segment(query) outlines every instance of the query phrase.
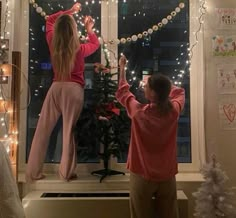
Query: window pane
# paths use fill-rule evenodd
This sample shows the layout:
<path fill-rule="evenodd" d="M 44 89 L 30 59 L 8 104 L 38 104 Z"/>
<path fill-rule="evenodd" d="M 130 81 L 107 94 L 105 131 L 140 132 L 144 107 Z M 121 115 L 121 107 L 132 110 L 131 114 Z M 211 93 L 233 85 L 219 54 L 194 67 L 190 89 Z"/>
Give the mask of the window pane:
<path fill-rule="evenodd" d="M 129 78 L 132 85 L 131 89 L 140 101 L 145 101 L 142 89 L 138 88 L 139 82 L 145 75 L 160 72 L 165 73 L 175 81 L 177 80 L 179 74 L 184 70 L 185 76 L 177 81 L 181 81 L 186 91 L 186 102 L 185 109 L 181 116 L 179 122 L 178 139 L 178 158 L 179 162 L 191 162 L 190 114 L 188 63 L 185 62 L 188 60 L 189 34 L 189 20 L 188 1 L 185 1 L 185 8 L 162 29 L 134 43 L 119 45 L 119 52 L 124 52 L 128 57 L 132 67 Z M 50 86 L 52 81 L 52 71 L 50 61 L 49 53 L 45 38 L 45 20 L 37 14 L 34 8 L 30 6 L 29 57 L 29 81 L 31 88 L 31 103 L 28 109 L 28 118 L 27 122 L 28 126 L 27 143 L 27 158 L 29 153 L 30 147 L 43 101 Z M 123 37 L 127 38 L 135 34 L 142 33 L 152 27 L 172 12 L 178 5 L 180 1 L 174 0 L 165 0 L 160 1 L 152 0 L 129 0 L 127 1 L 119 1 L 118 6 L 118 11 L 119 15 L 118 20 L 119 27 L 118 31 L 119 39 Z M 93 104 L 93 62 L 100 62 L 100 50 L 86 60 L 85 80 L 86 80 L 84 109 L 80 117 L 76 130 L 76 134 L 78 141 L 78 161 L 85 163 L 99 162 L 99 143 L 94 136 L 96 132 L 93 121 L 95 115 L 90 109 Z M 46 161 L 50 163 L 60 161 L 62 140 L 62 119 L 59 120 L 53 132 L 50 141 L 47 154 Z M 81 1 L 83 8 L 82 14 L 91 14 L 96 20 L 95 28 L 101 30 L 101 6 L 98 1 L 88 1 L 88 6 L 85 0 Z M 37 0 L 37 3 L 49 14 L 56 12 L 60 9 L 68 9 L 73 3 L 66 0 Z M 120 148 L 119 162 L 126 162 L 128 146 Z M 83 131 L 89 120 L 90 131 Z M 79 24 L 79 30 L 84 30 Z M 129 130 L 126 134 L 129 135 Z M 135 74 L 131 73 L 133 70 Z"/>
<path fill-rule="evenodd" d="M 129 60 L 128 76 L 132 91 L 140 102 L 145 102 L 142 89 L 139 88 L 139 82 L 147 75 L 160 72 L 169 76 L 173 82 L 182 82 L 186 92 L 186 101 L 185 108 L 179 119 L 179 125 L 177 141 L 178 143 L 178 161 L 181 162 L 187 163 L 191 162 L 191 148 L 190 125 L 190 102 L 189 95 L 190 91 L 189 82 L 189 58 L 188 54 L 189 40 L 189 14 L 188 1 L 185 1 L 185 8 L 168 22 L 169 23 L 159 30 L 139 39 L 135 42 L 133 41 L 119 46 L 119 53 L 124 53 Z M 131 0 L 127 1 L 119 1 L 119 16 L 118 31 L 119 39 L 141 34 L 159 23 L 164 18 L 165 18 L 180 5 L 178 0 L 163 0 L 159 1 L 153 0 Z M 127 158 L 120 158 L 118 162 L 125 162 Z M 122 157 L 126 157 L 127 149 L 125 149 Z M 184 76 L 183 77 L 177 76 L 181 74 Z"/>
<path fill-rule="evenodd" d="M 52 82 L 52 69 L 49 52 L 45 37 L 45 21 L 36 11 L 31 5 L 30 7 L 29 28 L 29 82 L 31 89 L 31 102 L 28 108 L 27 124 L 28 128 L 27 135 L 27 144 L 26 157 L 28 157 L 33 137 L 42 105 L 47 92 Z M 47 163 L 60 162 L 62 145 L 62 119 L 60 118 L 52 134 L 49 144 L 46 160 Z M 79 22 L 83 15 L 90 15 L 96 20 L 95 27 L 99 32 L 101 28 L 100 24 L 101 10 L 101 4 L 92 4 L 86 5 L 84 1 L 80 1 L 83 6 L 83 10 L 78 17 L 74 15 L 75 18 L 78 24 L 78 31 L 82 31 L 84 35 L 84 27 L 81 26 Z M 68 10 L 74 2 L 65 0 L 37 0 L 38 5 L 48 14 L 54 13 L 60 10 Z M 99 158 L 97 157 L 98 149 L 95 144 L 93 148 L 91 148 L 81 143 L 78 149 L 78 161 L 85 162 L 98 162 Z M 100 61 L 100 49 L 97 52 L 86 59 L 87 66 L 85 68 L 85 78 L 87 83 L 89 82 L 89 77 L 91 77 L 91 63 L 98 62 Z M 85 89 L 85 100 L 84 104 L 86 109 L 90 101 L 89 95 L 90 89 Z M 90 86 L 86 83 L 87 88 Z"/>

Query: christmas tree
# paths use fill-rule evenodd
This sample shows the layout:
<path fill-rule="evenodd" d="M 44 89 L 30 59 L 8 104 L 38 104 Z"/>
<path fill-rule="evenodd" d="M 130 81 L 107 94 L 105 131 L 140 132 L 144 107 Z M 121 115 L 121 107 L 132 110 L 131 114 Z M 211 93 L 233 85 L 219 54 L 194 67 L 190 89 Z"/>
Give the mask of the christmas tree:
<path fill-rule="evenodd" d="M 116 102 L 115 93 L 117 89 L 117 79 L 113 78 L 117 77 L 117 73 L 112 73 L 109 59 L 108 50 L 106 45 L 103 41 L 102 48 L 106 62 L 105 66 L 101 64 L 97 63 L 95 64 L 94 87 L 94 97 L 96 104 L 96 113 L 98 121 L 98 128 L 99 132 L 98 136 L 100 143 L 103 147 L 103 152 L 99 153 L 100 157 L 103 161 L 104 165 L 104 169 L 92 172 L 93 175 L 100 175 L 101 177 L 100 182 L 107 176 L 123 174 L 125 173 L 109 169 L 109 161 L 111 156 L 119 157 L 119 148 L 123 137 L 125 133 L 125 129 L 124 122 L 121 122 L 123 116 L 121 114 L 121 108 L 117 101 Z"/>
<path fill-rule="evenodd" d="M 105 66 L 99 63 L 94 64 L 93 93 L 93 104 L 90 108 L 83 111 L 77 124 L 76 131 L 78 145 L 84 144 L 88 147 L 92 148 L 96 144 L 102 146 L 103 151 L 98 154 L 103 163 L 104 167 L 103 169 L 92 172 L 92 175 L 97 175 L 101 177 L 100 182 L 106 177 L 112 175 L 123 174 L 125 173 L 109 169 L 109 163 L 111 156 L 119 157 L 123 150 L 128 147 L 130 122 L 125 110 L 117 101 L 115 97 L 115 93 L 118 87 L 117 77 L 118 73 L 112 73 L 109 58 L 108 50 L 106 44 L 102 43 L 102 49 L 106 62 Z"/>
<path fill-rule="evenodd" d="M 227 174 L 220 169 L 220 164 L 216 162 L 215 156 L 212 156 L 212 161 L 208 164 L 204 165 L 201 171 L 205 180 L 205 181 L 198 190 L 197 192 L 193 193 L 193 195 L 196 199 L 195 213 L 194 216 L 201 218 L 218 218 L 222 217 L 227 218 L 236 218 L 236 211 L 232 201 L 232 197 L 233 193 L 229 189 L 225 187 L 225 184 L 228 179 Z"/>

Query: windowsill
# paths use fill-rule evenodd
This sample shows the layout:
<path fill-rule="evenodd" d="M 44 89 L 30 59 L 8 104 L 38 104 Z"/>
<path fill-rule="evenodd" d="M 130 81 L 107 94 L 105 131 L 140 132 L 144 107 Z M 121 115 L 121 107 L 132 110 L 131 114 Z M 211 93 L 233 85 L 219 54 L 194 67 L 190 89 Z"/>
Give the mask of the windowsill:
<path fill-rule="evenodd" d="M 98 183 L 100 179 L 100 177 L 99 176 L 87 175 L 80 175 L 79 174 L 78 179 L 67 182 L 60 179 L 59 178 L 56 174 L 46 174 L 46 178 L 41 180 L 37 180 L 35 183 L 39 184 L 50 183 L 69 183 L 79 183 Z M 176 179 L 177 183 L 180 182 L 203 182 L 204 180 L 202 174 L 198 173 L 179 173 L 176 175 Z M 129 173 L 124 174 L 126 175 L 121 175 L 109 176 L 105 178 L 102 182 L 103 183 L 128 183 L 129 181 Z M 18 180 L 19 183 L 26 183 L 25 178 L 25 174 L 23 173 L 19 173 Z"/>

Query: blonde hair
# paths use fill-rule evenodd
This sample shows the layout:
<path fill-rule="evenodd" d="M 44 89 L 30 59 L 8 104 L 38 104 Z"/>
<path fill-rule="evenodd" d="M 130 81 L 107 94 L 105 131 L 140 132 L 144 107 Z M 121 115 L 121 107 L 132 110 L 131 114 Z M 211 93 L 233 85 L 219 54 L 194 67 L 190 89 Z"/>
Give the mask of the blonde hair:
<path fill-rule="evenodd" d="M 77 34 L 77 26 L 75 21 L 72 16 L 68 15 L 61 15 L 56 21 L 54 28 L 54 32 L 52 42 L 52 63 L 54 71 L 57 73 L 56 78 L 57 80 L 61 80 L 61 81 L 69 79 L 71 77 L 71 73 L 74 67 L 76 55 L 80 45 L 79 40 L 79 38 Z"/>

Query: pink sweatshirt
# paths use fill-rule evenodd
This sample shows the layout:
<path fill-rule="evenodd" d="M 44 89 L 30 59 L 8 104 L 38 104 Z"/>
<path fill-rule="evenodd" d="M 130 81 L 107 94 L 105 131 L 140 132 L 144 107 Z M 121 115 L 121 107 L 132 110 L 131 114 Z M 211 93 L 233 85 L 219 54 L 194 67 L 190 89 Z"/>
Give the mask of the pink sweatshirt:
<path fill-rule="evenodd" d="M 84 44 L 80 44 L 80 48 L 77 53 L 75 65 L 73 70 L 71 73 L 71 77 L 70 81 L 79 83 L 83 88 L 85 84 L 84 77 L 84 58 L 90 55 L 96 51 L 99 47 L 100 45 L 97 37 L 94 33 L 92 34 L 88 34 L 89 42 Z M 54 25 L 56 20 L 60 15 L 65 14 L 69 14 L 68 10 L 63 12 L 61 11 L 58 12 L 49 16 L 46 23 L 46 37 L 50 52 L 52 55 L 52 47 L 51 42 L 53 37 L 54 29 Z M 56 81 L 57 76 L 57 72 L 54 72 L 54 81 Z"/>
<path fill-rule="evenodd" d="M 151 181 L 164 181 L 173 177 L 178 172 L 177 165 L 177 144 L 176 144 L 178 120 L 180 113 L 184 106 L 185 98 L 185 93 L 184 89 L 172 86 L 171 92 L 169 96 L 174 108 L 171 113 L 164 117 L 160 117 L 157 111 L 157 107 L 154 103 L 148 104 L 142 104 L 137 101 L 134 95 L 129 91 L 130 85 L 124 80 L 119 82 L 119 87 L 116 93 L 117 100 L 126 108 L 128 115 L 132 119 L 131 130 L 131 136 L 127 164 L 127 168 L 132 172 L 140 175 L 144 178 Z"/>

